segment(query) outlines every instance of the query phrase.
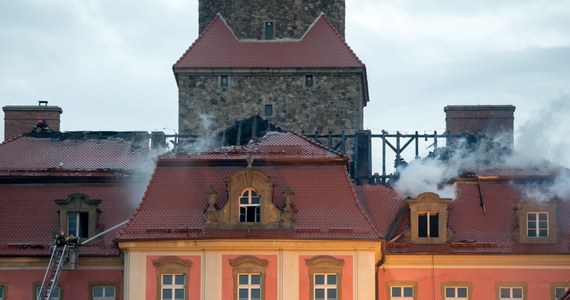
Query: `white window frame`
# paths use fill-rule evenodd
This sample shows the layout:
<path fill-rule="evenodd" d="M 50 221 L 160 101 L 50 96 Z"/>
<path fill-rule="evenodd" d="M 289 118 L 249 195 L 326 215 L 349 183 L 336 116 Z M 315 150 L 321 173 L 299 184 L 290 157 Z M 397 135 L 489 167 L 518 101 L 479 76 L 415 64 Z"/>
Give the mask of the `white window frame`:
<path fill-rule="evenodd" d="M 176 298 L 175 294 L 176 290 L 182 289 L 184 293 L 182 300 L 186 299 L 187 295 L 186 286 L 186 274 L 180 273 L 165 273 L 161 275 L 160 298 L 162 300 L 167 300 L 171 299 L 173 300 L 177 300 L 180 298 Z M 169 289 L 172 293 L 172 298 L 169 298 L 165 299 L 164 296 L 164 291 Z M 165 276 L 172 276 L 172 283 L 170 284 L 165 284 L 164 281 Z M 176 277 L 178 276 L 182 276 L 183 280 L 182 284 L 177 284 L 176 281 Z"/>
<path fill-rule="evenodd" d="M 237 288 L 238 294 L 238 300 L 262 300 L 263 296 L 262 289 L 262 273 L 238 273 L 238 284 Z M 242 290 L 247 290 L 247 297 L 245 298 L 241 297 L 240 292 Z M 252 293 L 256 289 L 259 293 L 259 297 L 253 298 Z M 247 283 L 241 283 L 242 276 L 246 276 L 247 280 Z M 253 283 L 253 278 L 254 276 L 258 277 L 259 283 Z"/>
<path fill-rule="evenodd" d="M 465 286 L 445 286 L 444 289 L 444 299 L 447 300 L 455 300 L 460 299 L 464 300 L 469 299 L 469 287 Z M 459 289 L 465 289 L 465 297 L 459 297 L 458 295 Z M 450 297 L 447 296 L 447 293 L 448 289 L 453 289 L 454 291 L 454 296 Z"/>
<path fill-rule="evenodd" d="M 530 212 L 527 212 L 526 220 L 527 224 L 527 237 L 532 238 L 547 238 L 550 236 L 549 219 L 549 213 L 547 212 L 541 212 L 534 211 Z M 541 231 L 540 225 L 545 223 L 546 227 L 546 236 L 544 236 L 540 235 L 540 229 Z M 531 222 L 535 222 L 534 226 L 531 226 L 529 217 L 534 214 L 535 220 Z M 540 220 L 540 215 L 544 215 L 546 216 L 546 220 Z M 533 235 L 531 235 L 530 232 L 532 230 L 536 233 Z"/>
<path fill-rule="evenodd" d="M 513 287 L 499 287 L 499 299 L 502 300 L 518 300 L 525 299 L 525 292 L 523 287 L 515 286 L 511 286 Z M 516 289 L 520 289 L 521 291 L 521 297 L 517 298 L 514 298 L 513 291 Z M 507 298 L 503 297 L 502 294 L 502 293 L 504 289 L 508 289 L 509 291 L 509 297 Z"/>
<path fill-rule="evenodd" d="M 436 238 L 440 237 L 441 233 L 439 231 L 439 227 L 440 217 L 438 212 L 432 212 L 426 211 L 428 212 L 418 212 L 417 216 L 418 220 L 418 237 L 421 238 Z M 431 230 L 430 217 L 431 217 L 433 216 L 437 217 L 438 225 L 438 229 L 437 236 L 432 236 Z M 426 228 L 427 236 L 420 236 L 420 231 L 419 229 L 421 225 L 420 222 L 420 216 L 424 216 L 425 214 L 426 218 L 426 223 L 427 221 Z"/>
<path fill-rule="evenodd" d="M 391 300 L 414 300 L 415 291 L 414 286 L 410 285 L 398 285 L 396 286 L 390 286 L 390 290 L 389 291 Z M 409 289 L 408 288 L 412 290 L 412 295 L 410 296 L 405 296 L 404 293 L 405 289 Z M 394 296 L 393 293 L 394 289 L 399 289 L 400 291 L 400 296 Z"/>
<path fill-rule="evenodd" d="M 95 300 L 115 300 L 117 296 L 117 290 L 116 286 L 108 285 L 94 285 L 92 288 L 92 299 Z M 95 296 L 95 289 L 98 288 L 102 289 L 102 296 Z M 107 292 L 111 290 L 113 291 L 113 296 L 109 296 L 108 297 Z"/>
<path fill-rule="evenodd" d="M 257 223 L 261 221 L 261 202 L 262 200 L 260 195 L 253 189 L 249 188 L 244 190 L 239 198 L 239 219 L 240 223 Z M 248 221 L 248 215 L 252 209 L 254 216 L 255 220 L 252 222 Z M 254 198 L 258 200 L 258 203 L 253 203 Z M 245 210 L 245 214 L 242 214 L 242 207 Z M 246 203 L 242 203 L 242 200 L 246 200 Z M 244 218 L 241 217 L 244 216 Z"/>
<path fill-rule="evenodd" d="M 314 281 L 313 288 L 313 299 L 318 300 L 333 300 L 339 299 L 339 295 L 338 282 L 339 279 L 337 273 L 314 273 L 313 276 Z M 317 298 L 317 293 L 316 295 L 317 290 L 324 290 L 324 298 Z M 334 290 L 336 294 L 336 297 L 330 299 L 327 292 Z M 323 276 L 324 281 L 325 282 L 321 284 L 317 283 L 317 276 Z M 329 283 L 329 276 L 334 276 L 335 280 L 335 283 Z"/>

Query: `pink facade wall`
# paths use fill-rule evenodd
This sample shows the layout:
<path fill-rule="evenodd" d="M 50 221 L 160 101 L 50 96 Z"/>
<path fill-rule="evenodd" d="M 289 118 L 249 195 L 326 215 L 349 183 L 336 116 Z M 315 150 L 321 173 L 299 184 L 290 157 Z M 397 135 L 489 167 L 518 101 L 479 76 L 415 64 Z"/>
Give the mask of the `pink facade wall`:
<path fill-rule="evenodd" d="M 123 288 L 123 274 L 122 270 L 63 270 L 60 276 L 58 283 L 63 294 L 63 299 L 89 299 L 90 293 L 90 285 L 95 283 L 99 284 L 114 285 L 117 289 L 117 299 L 122 300 Z M 6 288 L 6 299 L 34 299 L 36 286 L 40 286 L 46 270 L 2 270 L 0 273 L 0 281 Z"/>
<path fill-rule="evenodd" d="M 187 286 L 188 286 L 188 299 L 200 299 L 201 289 L 201 256 L 177 256 L 178 258 L 186 260 L 190 260 L 192 264 L 189 270 Z M 146 300 L 153 300 L 157 299 L 158 292 L 157 289 L 157 279 L 158 277 L 157 270 L 152 261 L 158 260 L 162 256 L 150 256 L 146 258 Z"/>
<path fill-rule="evenodd" d="M 467 282 L 471 283 L 472 289 L 472 299 L 496 299 L 496 283 L 515 282 L 527 283 L 526 299 L 550 299 L 551 295 L 551 283 L 569 282 L 570 274 L 570 270 L 552 269 L 503 269 L 499 268 L 479 269 L 443 268 L 391 269 L 384 267 L 380 267 L 378 272 L 379 295 L 378 299 L 390 299 L 389 292 L 388 282 L 392 281 L 417 282 L 417 292 L 416 290 L 417 300 L 423 300 L 444 299 L 441 294 L 442 290 L 442 283 L 447 282 Z"/>

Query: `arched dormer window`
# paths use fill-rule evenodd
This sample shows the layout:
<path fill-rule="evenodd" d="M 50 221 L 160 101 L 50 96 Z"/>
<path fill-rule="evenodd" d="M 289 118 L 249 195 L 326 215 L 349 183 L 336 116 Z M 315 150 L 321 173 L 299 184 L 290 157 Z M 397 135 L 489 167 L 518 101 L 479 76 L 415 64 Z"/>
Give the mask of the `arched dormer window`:
<path fill-rule="evenodd" d="M 273 196 L 274 191 L 275 179 L 252 167 L 252 160 L 248 160 L 248 167 L 238 172 L 226 180 L 228 190 L 227 195 L 227 200 L 221 208 L 216 207 L 218 194 L 211 186 L 206 193 L 208 206 L 204 212 L 204 219 L 208 227 L 221 228 L 263 229 L 284 228 L 291 228 L 295 221 L 295 213 L 293 201 L 294 196 L 293 192 L 288 186 L 283 193 L 283 205 L 279 208 L 275 206 Z"/>
<path fill-rule="evenodd" d="M 261 198 L 254 189 L 248 188 L 242 194 L 239 199 L 239 205 L 240 221 L 241 223 L 250 222 L 259 222 L 260 220 Z"/>

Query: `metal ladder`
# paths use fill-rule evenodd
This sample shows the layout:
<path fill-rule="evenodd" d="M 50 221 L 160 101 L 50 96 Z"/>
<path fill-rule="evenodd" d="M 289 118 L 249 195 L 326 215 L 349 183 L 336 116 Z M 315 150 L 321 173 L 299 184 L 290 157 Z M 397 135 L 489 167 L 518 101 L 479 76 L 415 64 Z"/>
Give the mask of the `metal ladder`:
<path fill-rule="evenodd" d="M 50 300 L 52 295 L 53 290 L 57 287 L 57 282 L 59 278 L 65 259 L 66 254 L 68 251 L 68 244 L 64 244 L 63 246 L 59 246 L 55 245 L 52 246 L 52 254 L 46 270 L 42 284 L 37 296 L 37 300 Z M 69 245 L 69 247 L 73 247 L 73 245 Z"/>

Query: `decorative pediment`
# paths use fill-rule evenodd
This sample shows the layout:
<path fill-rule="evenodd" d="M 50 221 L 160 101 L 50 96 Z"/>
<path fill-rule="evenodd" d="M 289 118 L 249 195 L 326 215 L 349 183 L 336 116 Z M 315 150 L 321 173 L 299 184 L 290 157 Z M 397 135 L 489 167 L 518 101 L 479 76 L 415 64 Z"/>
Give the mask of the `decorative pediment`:
<path fill-rule="evenodd" d="M 228 194 L 228 198 L 223 207 L 218 210 L 216 206 L 218 193 L 211 187 L 206 193 L 208 205 L 204 213 L 204 217 L 207 226 L 221 228 L 242 228 L 246 229 L 255 228 L 267 229 L 272 228 L 284 228 L 291 227 L 295 219 L 295 215 L 292 205 L 294 194 L 290 188 L 287 188 L 283 194 L 284 206 L 282 210 L 278 208 L 274 205 L 273 196 L 274 191 L 275 179 L 252 167 L 253 160 L 248 158 L 248 166 L 242 170 L 237 172 L 232 176 L 226 180 Z"/>

